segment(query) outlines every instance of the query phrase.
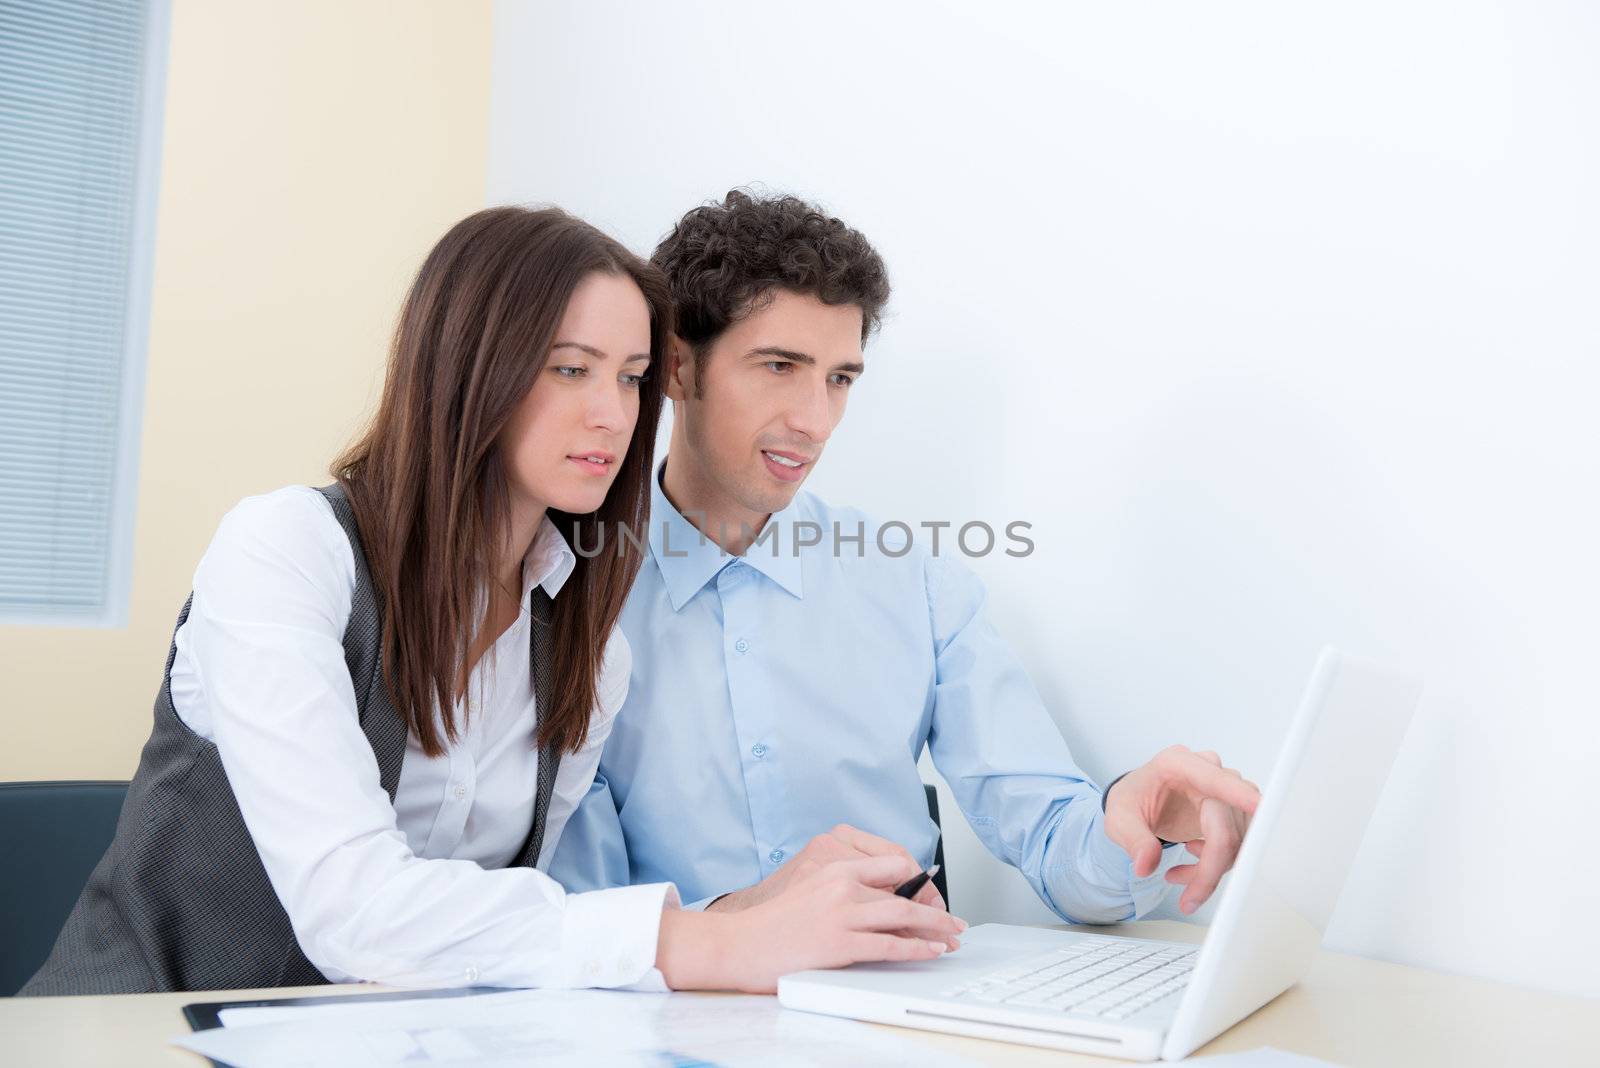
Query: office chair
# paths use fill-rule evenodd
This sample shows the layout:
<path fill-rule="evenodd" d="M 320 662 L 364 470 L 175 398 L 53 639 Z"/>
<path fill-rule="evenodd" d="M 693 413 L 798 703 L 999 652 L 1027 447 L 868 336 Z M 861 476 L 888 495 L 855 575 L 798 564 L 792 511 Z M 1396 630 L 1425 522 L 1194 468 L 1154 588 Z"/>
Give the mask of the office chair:
<path fill-rule="evenodd" d="M 43 963 L 92 870 L 110 845 L 128 786 L 127 782 L 0 782 L 0 996 L 13 996 Z"/>
<path fill-rule="evenodd" d="M 933 876 L 932 880 L 945 902 L 948 911 L 949 905 L 949 896 L 947 886 L 947 873 L 944 866 L 944 856 L 940 818 L 936 789 L 933 785 L 924 784 L 930 816 L 935 824 L 941 828 L 941 833 L 936 841 L 934 863 L 939 865 L 939 871 Z"/>
<path fill-rule="evenodd" d="M 90 874 L 112 840 L 128 784 L 124 782 L 0 782 L 0 888 L 0 996 L 13 996 L 43 963 Z M 934 862 L 941 867 L 932 880 L 949 907 L 942 832 L 936 843 Z M 935 786 L 925 784 L 929 814 L 937 827 L 941 823 Z"/>

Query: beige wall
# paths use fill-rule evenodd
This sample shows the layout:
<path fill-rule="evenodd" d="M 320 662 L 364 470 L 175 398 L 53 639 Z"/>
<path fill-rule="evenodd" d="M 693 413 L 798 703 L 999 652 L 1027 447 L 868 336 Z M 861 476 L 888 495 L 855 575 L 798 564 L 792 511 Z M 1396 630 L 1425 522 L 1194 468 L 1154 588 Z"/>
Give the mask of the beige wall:
<path fill-rule="evenodd" d="M 356 429 L 380 387 L 385 344 L 408 278 L 445 227 L 482 204 L 487 153 L 491 27 L 490 0 L 275 0 L 271 3 L 174 0 L 129 625 L 118 629 L 0 627 L 1 717 L 9 743 L 0 753 L 0 779 L 130 777 L 144 740 L 173 625 L 198 560 L 223 513 L 242 497 L 292 483 L 322 484 L 330 458 Z"/>

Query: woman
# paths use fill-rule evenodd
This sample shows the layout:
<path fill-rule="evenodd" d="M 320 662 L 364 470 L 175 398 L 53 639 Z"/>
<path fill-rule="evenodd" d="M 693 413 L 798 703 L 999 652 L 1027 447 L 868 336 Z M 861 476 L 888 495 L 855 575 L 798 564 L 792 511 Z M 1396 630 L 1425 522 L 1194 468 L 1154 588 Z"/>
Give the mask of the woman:
<path fill-rule="evenodd" d="M 682 911 L 669 884 L 569 895 L 537 869 L 592 780 L 600 751 L 629 683 L 630 656 L 616 621 L 640 560 L 619 547 L 641 543 L 662 389 L 651 373 L 671 331 L 666 290 L 655 271 L 608 237 L 559 211 L 494 208 L 458 223 L 426 258 L 402 310 L 381 401 L 371 427 L 333 466 L 336 483 L 318 490 L 296 485 L 244 501 L 226 516 L 198 568 L 174 637 L 149 739 L 110 846 L 27 994 L 230 988 L 360 980 L 426 985 L 613 986 L 664 980 L 671 986 L 770 990 L 783 971 L 869 959 L 928 959 L 953 942 L 957 920 L 885 892 L 915 866 L 895 856 L 829 866 L 764 905 L 731 916 Z"/>

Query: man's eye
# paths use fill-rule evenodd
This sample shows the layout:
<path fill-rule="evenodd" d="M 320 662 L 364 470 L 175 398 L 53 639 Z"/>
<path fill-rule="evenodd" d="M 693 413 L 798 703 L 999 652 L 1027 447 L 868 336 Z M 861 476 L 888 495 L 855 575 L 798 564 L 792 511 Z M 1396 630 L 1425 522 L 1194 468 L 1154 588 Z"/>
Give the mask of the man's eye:
<path fill-rule="evenodd" d="M 840 373 L 831 376 L 833 383 L 838 386 L 847 388 L 853 384 L 854 378 L 847 374 Z"/>
<path fill-rule="evenodd" d="M 766 363 L 764 366 L 779 374 L 786 373 L 793 365 L 790 361 L 772 361 Z"/>

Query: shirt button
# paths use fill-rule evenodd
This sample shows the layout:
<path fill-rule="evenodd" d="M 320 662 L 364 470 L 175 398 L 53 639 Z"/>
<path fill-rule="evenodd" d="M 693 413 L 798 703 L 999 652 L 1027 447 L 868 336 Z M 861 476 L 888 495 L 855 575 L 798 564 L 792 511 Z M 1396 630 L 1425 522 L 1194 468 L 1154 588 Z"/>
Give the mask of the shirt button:
<path fill-rule="evenodd" d="M 453 795 L 458 800 L 465 799 L 466 791 L 463 785 L 456 785 L 453 789 Z"/>
<path fill-rule="evenodd" d="M 586 976 L 592 979 L 598 976 L 600 972 L 600 962 L 590 960 L 586 965 L 584 970 Z"/>
<path fill-rule="evenodd" d="M 742 654 L 748 652 L 750 645 L 749 641 L 740 638 L 735 644 L 736 651 Z"/>
<path fill-rule="evenodd" d="M 466 981 L 470 983 L 475 982 L 480 978 L 481 974 L 477 966 L 473 965 L 467 967 L 464 974 Z"/>
<path fill-rule="evenodd" d="M 764 744 L 758 743 L 751 747 L 751 753 L 758 758 L 762 758 L 768 752 L 767 748 Z"/>
<path fill-rule="evenodd" d="M 773 864 L 779 864 L 784 860 L 785 854 L 784 850 L 780 849 L 775 849 L 769 854 L 769 858 Z"/>

